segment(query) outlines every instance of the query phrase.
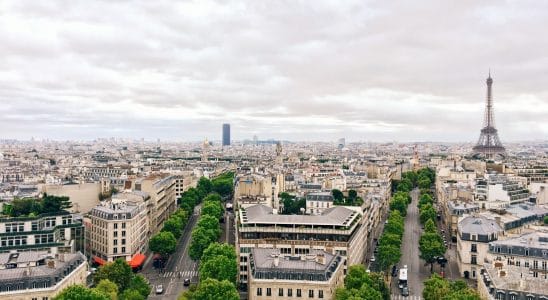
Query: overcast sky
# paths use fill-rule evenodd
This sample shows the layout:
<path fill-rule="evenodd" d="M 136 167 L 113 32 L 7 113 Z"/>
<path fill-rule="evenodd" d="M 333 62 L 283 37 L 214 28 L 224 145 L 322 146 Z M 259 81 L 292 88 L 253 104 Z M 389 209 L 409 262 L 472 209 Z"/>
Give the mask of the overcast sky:
<path fill-rule="evenodd" d="M 501 141 L 547 139 L 548 130 L 548 1 L 318 1 L 196 1 L 192 2 L 136 1 L 21 1 L 0 1 L 0 138 L 92 139 L 98 137 L 122 137 L 171 140 L 220 140 L 222 123 L 232 123 L 232 139 L 270 138 L 292 140 L 333 141 L 342 136 L 352 141 L 476 141 L 482 125 L 486 91 L 485 80 L 490 67 L 493 78 L 496 123 Z"/>

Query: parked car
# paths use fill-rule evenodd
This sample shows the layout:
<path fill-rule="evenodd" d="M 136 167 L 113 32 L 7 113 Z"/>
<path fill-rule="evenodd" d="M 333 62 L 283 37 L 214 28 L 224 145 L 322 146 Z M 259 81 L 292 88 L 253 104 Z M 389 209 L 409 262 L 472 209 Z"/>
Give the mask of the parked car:
<path fill-rule="evenodd" d="M 398 274 L 398 270 L 396 265 L 395 264 L 392 268 L 392 269 L 391 273 L 392 277 L 396 277 Z"/>
<path fill-rule="evenodd" d="M 164 291 L 163 285 L 157 285 L 155 290 L 156 294 L 162 294 Z"/>
<path fill-rule="evenodd" d="M 190 278 L 185 278 L 184 281 L 184 286 L 189 286 L 191 282 Z"/>

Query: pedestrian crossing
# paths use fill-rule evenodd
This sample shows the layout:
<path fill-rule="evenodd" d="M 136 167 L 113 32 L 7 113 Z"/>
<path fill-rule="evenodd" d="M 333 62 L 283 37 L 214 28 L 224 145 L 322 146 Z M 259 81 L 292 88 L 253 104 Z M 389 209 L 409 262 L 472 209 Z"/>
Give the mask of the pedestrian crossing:
<path fill-rule="evenodd" d="M 420 296 L 409 296 L 395 295 L 391 295 L 391 300 L 421 300 L 424 299 Z"/>
<path fill-rule="evenodd" d="M 192 278 L 198 276 L 198 271 L 194 271 L 178 271 L 177 272 L 173 271 L 166 272 L 161 274 L 161 277 L 168 278 L 179 278 L 179 272 L 180 274 L 180 278 Z"/>

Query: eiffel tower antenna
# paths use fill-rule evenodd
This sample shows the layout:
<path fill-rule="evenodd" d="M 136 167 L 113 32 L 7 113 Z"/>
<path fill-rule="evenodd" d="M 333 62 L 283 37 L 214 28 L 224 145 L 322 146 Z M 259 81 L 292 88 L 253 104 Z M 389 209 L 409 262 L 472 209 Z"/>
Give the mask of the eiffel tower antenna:
<path fill-rule="evenodd" d="M 491 78 L 490 69 L 489 70 L 489 75 L 486 81 L 487 87 L 487 93 L 486 104 L 483 127 L 480 132 L 480 136 L 476 145 L 473 149 L 474 156 L 489 159 L 493 159 L 498 156 L 506 157 L 506 152 L 498 136 L 498 132 L 495 127 L 492 94 L 492 89 L 493 79 Z"/>

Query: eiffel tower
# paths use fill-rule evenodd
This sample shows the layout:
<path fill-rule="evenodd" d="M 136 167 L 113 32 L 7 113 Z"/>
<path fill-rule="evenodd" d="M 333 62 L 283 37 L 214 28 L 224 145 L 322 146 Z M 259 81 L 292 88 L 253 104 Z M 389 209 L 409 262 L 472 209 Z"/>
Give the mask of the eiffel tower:
<path fill-rule="evenodd" d="M 494 122 L 493 102 L 492 95 L 492 88 L 493 80 L 491 77 L 489 71 L 489 76 L 486 81 L 487 87 L 487 96 L 483 127 L 481 130 L 479 139 L 477 143 L 473 148 L 473 155 L 476 157 L 480 157 L 488 159 L 493 159 L 497 157 L 506 157 L 506 152 L 504 147 L 500 141 Z"/>

